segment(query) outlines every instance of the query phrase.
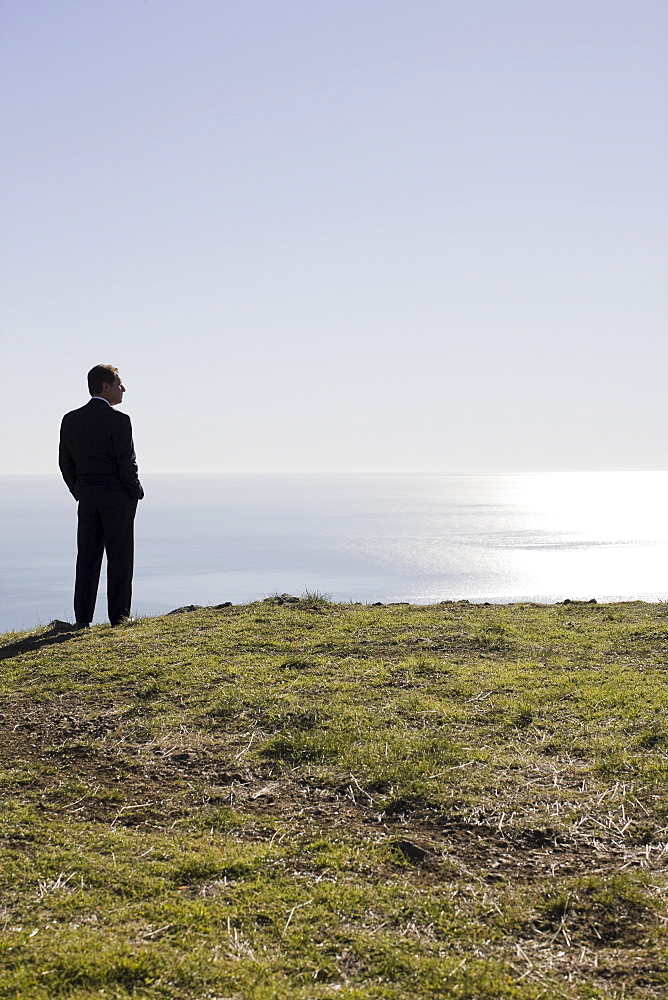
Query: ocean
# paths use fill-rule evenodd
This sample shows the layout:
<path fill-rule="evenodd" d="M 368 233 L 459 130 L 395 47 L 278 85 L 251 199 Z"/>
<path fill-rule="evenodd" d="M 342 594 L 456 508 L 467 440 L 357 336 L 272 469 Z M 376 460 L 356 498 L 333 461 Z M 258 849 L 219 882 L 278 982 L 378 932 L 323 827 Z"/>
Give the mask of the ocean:
<path fill-rule="evenodd" d="M 499 603 L 526 600 L 549 603 L 566 599 L 629 600 L 668 600 L 668 472 L 577 473 L 500 475 L 271 474 L 141 475 L 147 495 L 137 509 L 133 614 L 156 615 L 187 604 L 245 603 L 274 593 L 316 591 L 341 601 L 430 603 L 449 599 Z M 0 544 L 2 551 L 0 631 L 30 628 L 57 618 L 71 620 L 76 536 L 76 506 L 59 476 L 0 476 Z M 104 567 L 95 621 L 105 621 Z"/>

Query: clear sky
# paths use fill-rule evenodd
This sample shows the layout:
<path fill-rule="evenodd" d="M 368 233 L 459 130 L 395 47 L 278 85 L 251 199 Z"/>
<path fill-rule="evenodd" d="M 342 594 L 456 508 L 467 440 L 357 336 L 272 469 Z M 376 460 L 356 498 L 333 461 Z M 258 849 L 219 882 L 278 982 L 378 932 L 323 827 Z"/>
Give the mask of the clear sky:
<path fill-rule="evenodd" d="M 120 366 L 142 471 L 502 471 L 667 469 L 666 199 L 668 6 L 661 0 L 112 0 L 3 0 L 3 301 L 2 406 L 4 471 L 54 472 L 59 417 L 86 401 L 85 372 L 98 361 Z"/>

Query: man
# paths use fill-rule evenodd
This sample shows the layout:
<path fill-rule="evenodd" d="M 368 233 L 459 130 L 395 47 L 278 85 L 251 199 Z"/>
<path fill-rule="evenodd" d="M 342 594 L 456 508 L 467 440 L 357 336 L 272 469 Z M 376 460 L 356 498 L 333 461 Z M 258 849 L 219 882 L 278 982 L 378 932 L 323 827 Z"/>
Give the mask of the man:
<path fill-rule="evenodd" d="M 107 554 L 107 594 L 109 621 L 115 626 L 130 617 L 134 548 L 133 531 L 137 501 L 145 496 L 138 477 L 130 417 L 112 409 L 121 403 L 125 390 L 117 369 L 111 365 L 97 365 L 88 372 L 88 387 L 92 398 L 86 405 L 65 415 L 60 426 L 59 466 L 66 484 L 78 503 L 78 523 L 76 575 L 74 602 L 75 621 L 78 627 L 87 627 L 93 619 L 103 552 Z"/>

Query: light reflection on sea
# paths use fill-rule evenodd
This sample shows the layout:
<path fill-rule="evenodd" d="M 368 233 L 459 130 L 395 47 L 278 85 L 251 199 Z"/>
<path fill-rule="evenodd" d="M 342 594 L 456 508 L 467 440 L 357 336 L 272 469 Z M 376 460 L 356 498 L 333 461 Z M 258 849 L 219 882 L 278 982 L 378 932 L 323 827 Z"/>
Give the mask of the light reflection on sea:
<path fill-rule="evenodd" d="M 553 601 L 574 598 L 667 600 L 668 596 L 667 560 L 668 552 L 668 473 L 565 473 L 471 476 L 412 475 L 142 475 L 147 495 L 138 510 L 134 614 L 157 614 L 181 605 L 250 601 L 275 591 L 301 593 L 305 588 L 327 592 L 336 600 L 433 602 L 447 598 L 497 602 L 517 600 Z M 70 618 L 75 539 L 75 505 L 57 476 L 0 478 L 3 565 L 1 629 L 28 627 L 55 617 Z M 102 585 L 96 620 L 104 620 L 104 589 Z"/>

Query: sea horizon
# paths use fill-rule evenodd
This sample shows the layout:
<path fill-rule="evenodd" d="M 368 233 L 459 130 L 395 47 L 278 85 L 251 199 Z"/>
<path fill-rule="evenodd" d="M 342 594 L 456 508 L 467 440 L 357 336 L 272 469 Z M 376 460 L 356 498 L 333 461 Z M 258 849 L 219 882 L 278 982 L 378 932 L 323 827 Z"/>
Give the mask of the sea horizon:
<path fill-rule="evenodd" d="M 295 473 L 143 473 L 146 497 L 137 510 L 133 615 L 158 615 L 187 604 L 248 603 L 273 593 L 318 591 L 340 601 L 434 603 L 444 600 L 469 600 L 474 603 L 555 602 L 566 600 L 666 600 L 668 472 L 411 473 Z M 0 626 L 1 631 L 29 629 L 58 617 L 70 621 L 76 541 L 76 505 L 58 475 L 7 473 L 0 476 L 0 502 L 2 551 Z M 104 566 L 94 621 L 105 621 Z"/>

